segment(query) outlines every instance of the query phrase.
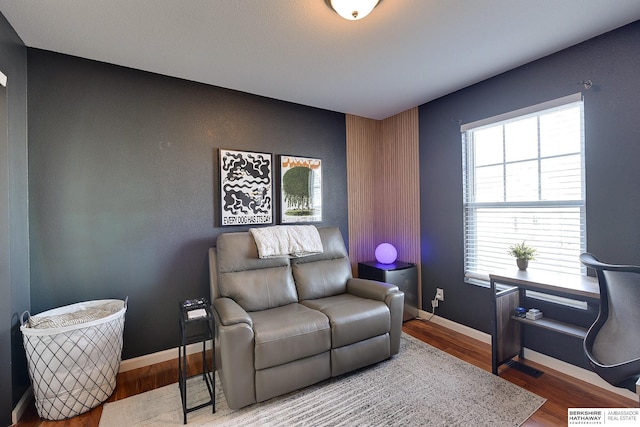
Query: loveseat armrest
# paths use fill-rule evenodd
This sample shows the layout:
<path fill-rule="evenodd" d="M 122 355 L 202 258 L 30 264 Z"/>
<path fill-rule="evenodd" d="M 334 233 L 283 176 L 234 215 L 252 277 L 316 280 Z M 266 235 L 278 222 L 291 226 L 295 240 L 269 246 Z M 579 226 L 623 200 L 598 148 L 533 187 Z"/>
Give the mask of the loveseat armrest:
<path fill-rule="evenodd" d="M 254 335 L 251 318 L 243 308 L 232 299 L 223 297 L 213 301 L 213 311 L 216 326 L 215 337 L 216 367 L 223 385 L 228 405 L 231 409 L 237 409 L 246 406 L 255 402 Z"/>
<path fill-rule="evenodd" d="M 252 327 L 252 319 L 244 309 L 232 299 L 228 298 L 219 298 L 214 301 L 214 307 L 219 317 L 219 321 L 222 326 L 230 326 L 235 324 L 244 323 Z"/>
<path fill-rule="evenodd" d="M 367 279 L 352 278 L 347 281 L 347 292 L 360 297 L 372 299 L 384 302 L 388 306 L 390 314 L 390 329 L 389 333 L 390 341 L 390 354 L 394 355 L 399 352 L 402 329 L 404 302 L 404 292 L 400 291 L 396 285 Z"/>
<path fill-rule="evenodd" d="M 347 282 L 347 292 L 354 295 L 361 297 L 385 302 L 389 294 L 399 291 L 398 286 L 387 283 L 367 279 L 355 278 L 350 278 Z"/>

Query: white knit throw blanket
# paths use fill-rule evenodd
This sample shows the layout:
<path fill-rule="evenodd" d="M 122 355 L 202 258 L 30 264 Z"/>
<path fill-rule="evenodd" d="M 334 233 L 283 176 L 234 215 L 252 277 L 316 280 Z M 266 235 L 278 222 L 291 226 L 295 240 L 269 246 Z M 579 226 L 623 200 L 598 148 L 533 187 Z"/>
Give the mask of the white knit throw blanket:
<path fill-rule="evenodd" d="M 317 228 L 311 225 L 298 225 L 294 226 L 276 226 L 257 228 L 252 228 L 249 230 L 253 236 L 257 246 L 258 252 L 260 258 L 294 257 L 301 257 L 321 253 L 323 252 L 323 246 Z"/>

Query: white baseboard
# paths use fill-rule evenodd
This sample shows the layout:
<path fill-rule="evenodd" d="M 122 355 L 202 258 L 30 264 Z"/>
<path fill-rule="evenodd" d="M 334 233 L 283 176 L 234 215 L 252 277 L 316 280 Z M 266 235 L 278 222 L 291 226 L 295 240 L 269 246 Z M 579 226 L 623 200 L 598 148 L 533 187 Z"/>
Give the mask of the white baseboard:
<path fill-rule="evenodd" d="M 165 350 L 150 354 L 121 361 L 120 365 L 119 372 L 123 372 L 171 360 L 178 358 L 178 348 L 176 348 Z M 187 345 L 187 355 L 199 352 L 202 348 L 200 343 Z M 211 349 L 211 342 L 209 341 L 206 345 L 206 349 Z"/>
<path fill-rule="evenodd" d="M 433 318 L 431 313 L 419 309 L 419 317 L 422 319 L 430 319 L 429 321 L 448 328 L 463 334 L 487 344 L 491 344 L 491 335 L 483 332 L 458 323 L 452 321 L 448 319 L 434 315 Z"/>
<path fill-rule="evenodd" d="M 626 389 L 612 386 L 593 372 L 529 349 L 525 348 L 524 357 L 527 359 L 547 367 L 598 387 L 615 393 L 627 398 L 638 401 L 638 395 Z M 491 335 L 441 317 L 435 315 L 429 321 L 448 328 L 488 344 L 491 344 Z M 419 317 L 423 319 L 429 319 L 432 315 L 431 313 L 419 310 Z"/>
<path fill-rule="evenodd" d="M 12 411 L 12 424 L 17 424 L 20 419 L 24 413 L 30 403 L 33 396 L 33 390 L 31 385 L 25 392 Z"/>
<path fill-rule="evenodd" d="M 554 358 L 538 352 L 525 348 L 524 357 L 527 359 L 580 380 L 584 381 L 598 387 L 615 393 L 627 398 L 638 401 L 639 396 L 632 392 L 626 389 L 612 386 L 601 378 L 596 373 Z"/>

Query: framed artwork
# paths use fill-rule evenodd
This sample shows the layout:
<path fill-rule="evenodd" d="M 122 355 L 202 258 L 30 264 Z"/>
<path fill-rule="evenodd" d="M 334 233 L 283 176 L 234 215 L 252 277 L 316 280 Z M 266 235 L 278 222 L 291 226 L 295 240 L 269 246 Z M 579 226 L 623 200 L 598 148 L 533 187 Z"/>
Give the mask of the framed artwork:
<path fill-rule="evenodd" d="M 304 222 L 318 222 L 322 220 L 322 165 L 320 159 L 280 155 L 281 191 L 281 224 Z"/>
<path fill-rule="evenodd" d="M 219 149 L 219 162 L 221 193 L 220 216 L 221 226 L 267 224 L 273 224 L 273 187 L 272 154 Z"/>

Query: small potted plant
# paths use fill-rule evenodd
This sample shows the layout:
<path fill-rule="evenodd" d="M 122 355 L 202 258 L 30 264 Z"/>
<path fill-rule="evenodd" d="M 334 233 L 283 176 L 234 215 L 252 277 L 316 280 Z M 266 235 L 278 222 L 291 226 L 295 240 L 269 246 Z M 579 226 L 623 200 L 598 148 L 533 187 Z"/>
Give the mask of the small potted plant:
<path fill-rule="evenodd" d="M 508 254 L 516 258 L 517 265 L 520 270 L 526 270 L 528 266 L 528 260 L 535 260 L 535 256 L 537 249 L 526 245 L 524 240 L 524 242 L 513 245 L 509 247 Z"/>

